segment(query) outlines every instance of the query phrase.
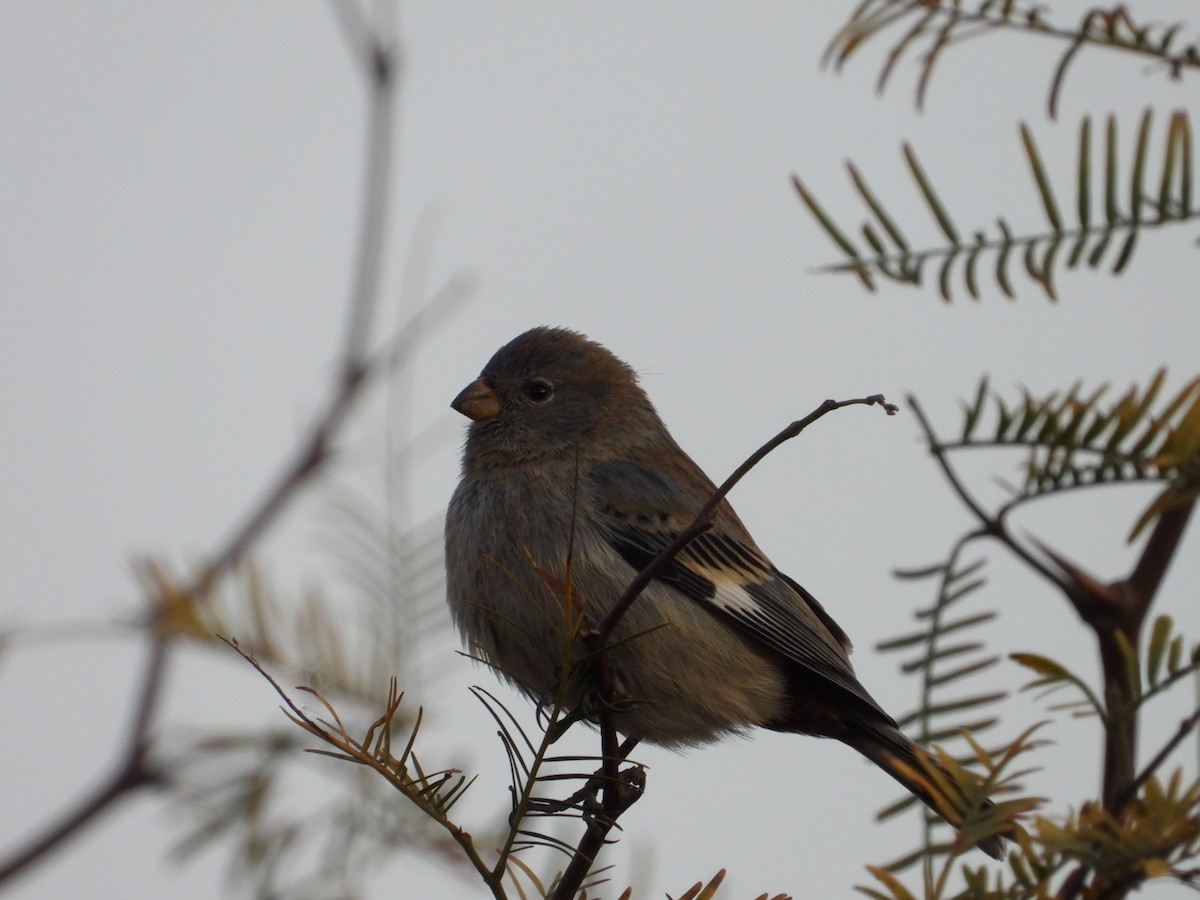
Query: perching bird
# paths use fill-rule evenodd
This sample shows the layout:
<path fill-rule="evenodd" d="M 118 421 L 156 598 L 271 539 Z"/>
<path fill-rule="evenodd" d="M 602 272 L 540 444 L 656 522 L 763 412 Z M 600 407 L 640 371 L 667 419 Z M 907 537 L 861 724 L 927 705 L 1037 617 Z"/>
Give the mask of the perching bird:
<path fill-rule="evenodd" d="M 637 574 L 692 521 L 716 487 L 669 434 L 630 367 L 600 345 L 569 329 L 530 329 L 498 350 L 475 380 L 451 404 L 471 421 L 464 449 L 461 480 L 448 509 L 445 535 L 449 606 L 466 645 L 534 699 L 550 697 L 565 678 L 564 652 L 583 660 L 587 649 L 564 642 L 564 596 L 593 623 L 601 621 Z M 621 619 L 607 655 L 623 698 L 612 718 L 622 734 L 671 748 L 701 744 L 754 726 L 836 739 L 861 752 L 929 806 L 952 821 L 963 800 L 936 801 L 938 790 L 920 770 L 915 747 L 858 681 L 849 660 L 850 640 L 813 596 L 767 560 L 728 503 L 720 504 L 713 526 L 660 571 Z M 989 855 L 1000 855 L 999 838 L 979 844 Z"/>

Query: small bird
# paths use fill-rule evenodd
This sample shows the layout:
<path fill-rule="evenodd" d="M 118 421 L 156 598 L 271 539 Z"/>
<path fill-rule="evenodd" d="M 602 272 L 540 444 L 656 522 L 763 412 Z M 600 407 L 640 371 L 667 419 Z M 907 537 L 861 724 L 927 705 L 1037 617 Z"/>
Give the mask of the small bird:
<path fill-rule="evenodd" d="M 670 436 L 631 368 L 601 345 L 565 328 L 538 327 L 521 334 L 496 352 L 480 374 L 450 405 L 470 419 L 460 481 L 447 511 L 445 538 L 449 607 L 466 646 L 536 701 L 553 695 L 569 676 L 565 659 L 584 660 L 589 652 L 580 639 L 564 638 L 566 598 L 594 624 L 604 618 L 637 574 L 690 523 L 715 491 L 713 483 Z M 817 600 L 764 556 L 728 502 L 721 502 L 711 527 L 662 568 L 621 619 L 608 646 L 607 657 L 623 700 L 611 714 L 617 730 L 629 737 L 672 748 L 700 745 L 754 727 L 838 739 L 867 757 L 955 826 L 967 801 L 948 797 L 922 773 L 915 747 L 858 681 L 849 659 L 851 641 Z M 991 856 L 1000 856 L 1001 839 L 989 838 L 978 845 Z M 576 699 L 583 703 L 589 691 L 586 673 Z"/>

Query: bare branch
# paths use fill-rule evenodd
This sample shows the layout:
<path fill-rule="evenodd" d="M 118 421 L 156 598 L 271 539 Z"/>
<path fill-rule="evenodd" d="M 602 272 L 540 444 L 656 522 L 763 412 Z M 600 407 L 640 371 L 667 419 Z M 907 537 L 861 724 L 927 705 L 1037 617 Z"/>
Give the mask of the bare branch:
<path fill-rule="evenodd" d="M 1115 798 L 1116 808 L 1121 809 L 1136 797 L 1137 793 L 1145 783 L 1161 766 L 1170 755 L 1200 724 L 1200 708 L 1181 722 L 1175 733 L 1171 738 L 1128 786 Z"/>
<path fill-rule="evenodd" d="M 1159 516 L 1133 570 L 1125 580 L 1114 585 L 1119 589 L 1127 589 L 1140 607 L 1143 618 L 1155 597 L 1189 521 L 1195 505 L 1194 501 L 1184 505 L 1168 509 Z"/>
<path fill-rule="evenodd" d="M 170 638 L 166 632 L 156 628 L 153 634 L 129 733 L 125 753 L 113 773 L 56 824 L 48 828 L 0 864 L 0 885 L 6 882 L 43 858 L 114 807 L 116 802 L 139 788 L 159 783 L 162 777 L 149 762 L 150 739 L 149 734 L 159 703 Z"/>
<path fill-rule="evenodd" d="M 332 442 L 362 388 L 371 365 L 365 351 L 376 297 L 390 173 L 393 94 L 394 88 L 392 51 L 379 43 L 364 26 L 360 34 L 371 41 L 369 80 L 371 97 L 360 246 L 347 318 L 347 330 L 332 396 L 278 479 L 182 593 L 191 603 L 205 600 L 219 579 L 233 570 L 328 458 Z M 153 611 L 149 656 L 140 687 L 125 753 L 111 776 L 100 783 L 78 807 L 0 864 L 0 885 L 37 862 L 113 808 L 116 802 L 136 790 L 160 782 L 165 776 L 150 766 L 150 732 L 155 722 L 175 639 L 162 615 L 167 606 L 150 598 Z M 348 14 L 351 4 L 334 3 L 339 12 Z M 346 28 L 348 39 L 353 36 L 352 29 Z"/>
<path fill-rule="evenodd" d="M 968 490 L 949 460 L 945 445 L 941 443 L 915 397 L 909 394 L 908 403 L 913 410 L 924 433 L 931 452 L 954 492 L 977 520 L 980 526 L 978 534 L 996 538 L 1036 572 L 1065 593 L 1069 590 L 1069 582 L 1058 575 L 1013 537 L 1002 517 L 989 514 Z"/>

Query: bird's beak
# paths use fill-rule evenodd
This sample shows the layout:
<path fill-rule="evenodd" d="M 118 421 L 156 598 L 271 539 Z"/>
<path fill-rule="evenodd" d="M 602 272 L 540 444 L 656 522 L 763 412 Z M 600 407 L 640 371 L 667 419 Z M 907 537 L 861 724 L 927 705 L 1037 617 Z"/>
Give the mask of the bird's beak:
<path fill-rule="evenodd" d="M 474 421 L 481 421 L 495 417 L 500 411 L 501 403 L 500 398 L 492 388 L 481 378 L 469 385 L 461 391 L 451 404 L 452 408 Z"/>

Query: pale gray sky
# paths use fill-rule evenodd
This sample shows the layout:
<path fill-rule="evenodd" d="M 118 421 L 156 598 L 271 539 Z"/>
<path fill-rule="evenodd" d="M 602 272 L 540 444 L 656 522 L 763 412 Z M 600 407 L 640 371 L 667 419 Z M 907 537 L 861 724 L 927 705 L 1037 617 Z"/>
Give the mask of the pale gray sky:
<path fill-rule="evenodd" d="M 1021 299 L 942 302 L 931 292 L 889 288 L 867 296 L 853 280 L 812 273 L 836 254 L 798 202 L 788 180 L 797 172 L 844 222 L 860 219 L 841 164 L 852 157 L 877 185 L 902 179 L 901 140 L 911 141 L 965 231 L 1006 212 L 1017 227 L 1038 223 L 1035 196 L 1020 159 L 1016 122 L 1030 120 L 1053 170 L 1068 181 L 1079 116 L 1194 105 L 1195 78 L 1177 85 L 1136 62 L 1084 53 L 1067 83 L 1060 124 L 1044 120 L 1045 89 L 1059 47 L 1049 41 L 978 40 L 947 56 L 922 115 L 913 111 L 910 68 L 881 99 L 873 91 L 882 43 L 837 77 L 817 67 L 824 44 L 853 4 L 407 4 L 397 18 L 405 52 L 382 333 L 459 271 L 472 274 L 471 302 L 420 348 L 411 371 L 411 428 L 438 436 L 417 467 L 410 501 L 415 520 L 439 516 L 455 484 L 460 425 L 447 404 L 501 343 L 535 323 L 577 327 L 632 363 L 679 441 L 718 481 L 766 438 L 828 397 L 916 392 L 939 424 L 954 428 L 958 402 L 986 372 L 1001 391 L 1058 389 L 1079 378 L 1124 386 L 1168 364 L 1174 387 L 1197 373 L 1194 234 L 1150 235 L 1123 278 L 1064 273 L 1057 305 L 1019 278 Z M 0 458 L 0 611 L 4 625 L 111 619 L 137 608 L 128 560 L 146 551 L 187 563 L 216 546 L 275 469 L 321 399 L 340 334 L 355 237 L 365 95 L 329 10 L 322 2 L 9 2 L 0 7 L 0 267 L 8 299 L 0 307 Z M 911 845 L 913 822 L 875 827 L 873 812 L 894 797 L 892 781 L 839 744 L 764 733 L 682 756 L 648 748 L 649 794 L 627 814 L 613 878 L 652 898 L 729 867 L 726 895 L 848 896 L 867 862 L 883 862 Z M 905 629 L 926 591 L 891 579 L 891 567 L 935 562 L 968 522 L 919 445 L 914 417 L 853 408 L 829 418 L 753 472 L 731 498 L 766 552 L 821 599 L 856 641 L 858 675 L 887 709 L 907 710 L 915 689 L 872 644 Z M 0 671 L 3 845 L 53 816 L 103 771 L 116 751 L 141 648 L 127 640 L 10 647 Z M 20 897 L 234 896 L 215 853 L 179 869 L 161 861 L 179 828 L 152 799 L 139 798 L 18 885 Z M 1088 640 L 1061 599 L 1000 563 L 982 603 L 1002 610 L 995 649 L 1053 653 L 1092 672 Z M 1029 527 L 1102 575 L 1115 575 L 1131 556 L 1123 530 L 1145 496 L 1131 491 L 1043 508 Z M 275 699 L 245 666 L 202 658 L 174 671 L 168 722 L 276 720 Z M 446 674 L 450 707 L 429 724 L 431 748 L 496 755 L 492 724 L 465 689 L 493 679 L 458 656 L 449 629 L 422 656 L 421 686 Z M 271 541 L 267 561 L 281 584 L 331 580 L 328 548 L 310 507 Z M 1052 725 L 1041 789 L 1074 801 L 1093 789 L 1096 759 L 1072 743 L 1095 726 Z M 372 885 L 371 897 L 455 896 L 465 890 L 432 863 L 401 859 Z M 486 767 L 464 813 L 483 821 L 506 804 L 502 769 Z M 1196 624 L 1179 588 L 1200 578 L 1194 547 L 1180 562 L 1162 608 Z M 417 244 L 427 273 L 425 294 L 401 296 L 405 260 Z M 1144 4 L 1146 18 L 1171 20 L 1195 9 L 1180 2 Z M 883 192 L 902 208 L 912 193 L 906 181 Z M 1007 663 L 994 677 L 1015 687 L 1024 677 Z"/>

